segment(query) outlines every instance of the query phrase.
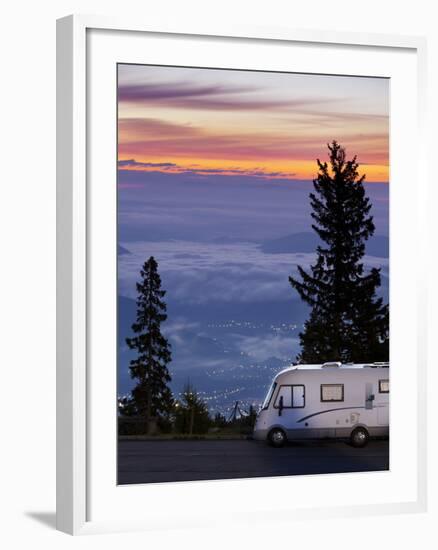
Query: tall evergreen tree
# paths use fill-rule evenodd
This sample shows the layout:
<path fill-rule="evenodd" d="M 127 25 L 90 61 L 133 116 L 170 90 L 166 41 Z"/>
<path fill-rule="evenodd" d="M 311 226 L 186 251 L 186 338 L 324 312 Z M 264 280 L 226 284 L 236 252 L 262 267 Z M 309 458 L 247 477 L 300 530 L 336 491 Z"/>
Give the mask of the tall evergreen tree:
<path fill-rule="evenodd" d="M 150 257 L 144 264 L 140 272 L 141 280 L 136 284 L 137 294 L 137 316 L 136 321 L 132 326 L 135 337 L 126 339 L 127 346 L 138 353 L 130 362 L 130 373 L 132 378 L 137 380 L 137 384 L 132 391 L 132 397 L 136 410 L 145 418 L 147 431 L 149 428 L 149 422 L 152 417 L 165 413 L 169 413 L 173 403 L 172 395 L 168 385 L 171 379 L 167 366 L 171 359 L 170 344 L 161 332 L 161 323 L 167 319 L 166 305 L 163 299 L 166 293 L 161 287 L 161 279 L 158 272 L 158 266 L 154 257 Z"/>
<path fill-rule="evenodd" d="M 329 146 L 329 163 L 317 161 L 319 172 L 313 183 L 315 192 L 310 194 L 313 222 L 312 227 L 322 241 L 317 248 L 317 257 L 309 272 L 298 266 L 299 278 L 289 277 L 290 284 L 311 308 L 310 316 L 300 334 L 301 350 L 298 360 L 305 363 L 332 361 L 374 362 L 388 360 L 389 352 L 389 318 L 388 307 L 376 294 L 376 289 L 381 285 L 380 269 L 373 268 L 365 274 L 362 259 L 365 253 L 365 242 L 373 235 L 375 228 L 370 212 L 371 206 L 370 199 L 366 197 L 363 183 L 365 175 L 359 176 L 356 156 L 351 160 L 346 159 L 345 149 L 334 140 Z"/>

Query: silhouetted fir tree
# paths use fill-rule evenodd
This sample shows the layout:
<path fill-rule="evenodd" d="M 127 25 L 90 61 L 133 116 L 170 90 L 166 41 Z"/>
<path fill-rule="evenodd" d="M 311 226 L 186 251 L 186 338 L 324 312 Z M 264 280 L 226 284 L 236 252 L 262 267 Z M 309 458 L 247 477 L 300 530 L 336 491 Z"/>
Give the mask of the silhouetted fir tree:
<path fill-rule="evenodd" d="M 312 227 L 323 242 L 317 248 L 317 258 L 309 273 L 299 266 L 298 270 L 300 278 L 288 277 L 291 285 L 311 308 L 310 316 L 300 334 L 301 352 L 297 359 L 301 362 L 349 361 L 362 362 L 387 361 L 389 357 L 389 318 L 388 307 L 375 293 L 381 282 L 379 269 L 373 268 L 365 274 L 362 259 L 365 253 L 365 243 L 375 230 L 373 219 L 370 214 L 371 204 L 363 186 L 365 175 L 359 176 L 356 156 L 351 160 L 346 160 L 345 149 L 334 140 L 329 146 L 329 163 L 317 160 L 319 172 L 313 183 L 315 192 L 310 194 L 313 221 Z"/>
<path fill-rule="evenodd" d="M 136 321 L 132 326 L 135 337 L 125 339 L 129 348 L 137 351 L 137 356 L 130 361 L 130 373 L 132 378 L 137 380 L 137 384 L 131 393 L 133 404 L 140 415 L 144 416 L 146 423 L 146 430 L 149 430 L 149 420 L 154 416 L 169 412 L 173 403 L 172 395 L 168 385 L 171 379 L 167 366 L 171 359 L 170 344 L 161 332 L 161 323 L 167 319 L 166 305 L 163 299 L 166 292 L 161 289 L 161 279 L 158 273 L 158 266 L 154 257 L 150 257 L 144 264 L 140 272 L 141 280 L 136 284 L 137 294 L 137 316 Z"/>

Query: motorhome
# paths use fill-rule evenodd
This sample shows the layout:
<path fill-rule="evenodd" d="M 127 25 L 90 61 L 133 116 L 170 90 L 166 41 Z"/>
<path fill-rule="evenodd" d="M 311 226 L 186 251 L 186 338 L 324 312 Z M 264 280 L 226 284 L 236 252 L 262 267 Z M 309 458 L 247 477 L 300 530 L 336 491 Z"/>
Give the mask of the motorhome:
<path fill-rule="evenodd" d="M 389 363 L 343 364 L 335 362 L 320 364 L 291 366 L 278 373 L 274 379 L 258 415 L 254 430 L 254 439 L 265 440 L 275 447 L 281 447 L 288 441 L 307 439 L 334 438 L 348 438 L 354 447 L 365 447 L 370 437 L 389 435 Z"/>

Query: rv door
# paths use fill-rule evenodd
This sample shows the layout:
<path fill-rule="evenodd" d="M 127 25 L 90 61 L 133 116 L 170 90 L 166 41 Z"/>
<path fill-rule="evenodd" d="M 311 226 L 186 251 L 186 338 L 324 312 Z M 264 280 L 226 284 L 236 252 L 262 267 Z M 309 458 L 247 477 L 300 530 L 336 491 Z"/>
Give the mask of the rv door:
<path fill-rule="evenodd" d="M 378 424 L 385 426 L 389 424 L 389 382 L 388 378 L 383 380 L 379 380 L 378 394 L 377 395 L 378 401 L 377 405 L 378 409 L 378 415 L 377 413 L 378 420 Z"/>

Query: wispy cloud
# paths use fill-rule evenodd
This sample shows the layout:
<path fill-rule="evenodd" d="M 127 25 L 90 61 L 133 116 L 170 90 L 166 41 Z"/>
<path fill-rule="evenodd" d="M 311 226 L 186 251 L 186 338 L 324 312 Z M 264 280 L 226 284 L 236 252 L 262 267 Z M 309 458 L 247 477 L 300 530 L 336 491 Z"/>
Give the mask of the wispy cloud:
<path fill-rule="evenodd" d="M 160 158 L 167 157 L 173 160 L 177 158 L 215 159 L 228 162 L 247 161 L 268 166 L 272 161 L 290 163 L 297 161 L 314 161 L 316 157 L 326 153 L 325 144 L 334 137 L 329 132 L 320 130 L 312 135 L 293 135 L 293 127 L 288 128 L 283 125 L 275 130 L 264 129 L 257 134 L 235 130 L 227 132 L 211 129 L 206 129 L 187 124 L 181 124 L 150 118 L 127 118 L 119 120 L 119 156 L 155 157 Z M 384 132 L 364 133 L 355 131 L 355 127 L 348 124 L 336 136 L 350 152 L 359 152 L 359 160 L 369 163 L 386 162 L 388 154 L 388 137 Z"/>
<path fill-rule="evenodd" d="M 235 93 L 242 93 L 250 91 L 254 91 L 254 87 L 233 86 L 233 87 L 215 84 L 207 85 L 201 85 L 187 81 L 182 81 L 178 82 L 173 82 L 170 86 L 168 82 L 158 83 L 130 84 L 123 84 L 119 86 L 119 90 L 118 97 L 119 101 L 139 101 L 170 100 L 182 98 L 199 98 L 207 96 L 214 96 Z"/>
<path fill-rule="evenodd" d="M 231 175 L 234 176 L 247 176 L 261 178 L 293 178 L 296 174 L 292 172 L 272 172 L 260 169 L 226 168 L 227 169 L 215 168 L 197 168 L 193 166 L 185 166 L 174 163 L 137 162 L 135 159 L 119 160 L 118 165 L 120 170 L 132 169 L 150 171 L 156 170 L 191 176 Z M 127 184 L 120 183 L 121 188 Z M 135 188 L 139 188 L 138 183 Z"/>
<path fill-rule="evenodd" d="M 118 168 L 151 168 L 168 169 L 173 168 L 178 166 L 174 163 L 168 162 L 163 163 L 145 162 L 138 162 L 134 159 L 128 159 L 124 160 L 118 160 Z"/>
<path fill-rule="evenodd" d="M 171 121 L 150 117 L 126 117 L 119 119 L 118 123 L 119 133 L 119 139 L 123 140 L 125 136 L 134 135 L 136 140 L 154 136 L 157 139 L 162 139 L 166 137 L 177 138 L 191 137 L 200 135 L 201 130 L 192 124 L 187 123 L 169 122 Z"/>
<path fill-rule="evenodd" d="M 266 98 L 263 93 L 263 87 L 235 86 L 214 84 L 210 85 L 199 85 L 189 82 L 173 82 L 171 86 L 167 83 L 132 84 L 123 84 L 119 86 L 118 100 L 122 103 L 144 104 L 164 106 L 168 108 L 186 108 L 198 110 L 261 110 L 294 109 L 342 101 L 342 98 L 337 99 L 320 97 L 316 98 L 301 97 L 292 99 Z M 253 97 L 256 92 L 259 97 Z"/>

